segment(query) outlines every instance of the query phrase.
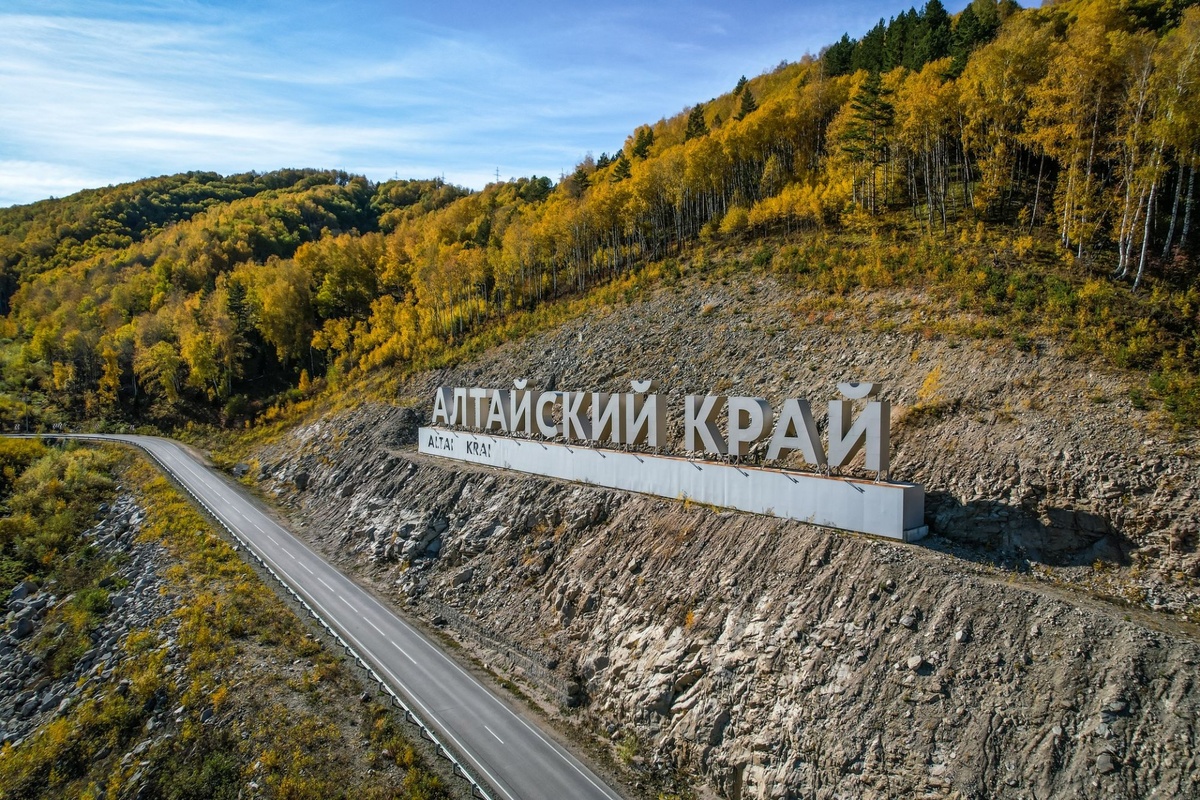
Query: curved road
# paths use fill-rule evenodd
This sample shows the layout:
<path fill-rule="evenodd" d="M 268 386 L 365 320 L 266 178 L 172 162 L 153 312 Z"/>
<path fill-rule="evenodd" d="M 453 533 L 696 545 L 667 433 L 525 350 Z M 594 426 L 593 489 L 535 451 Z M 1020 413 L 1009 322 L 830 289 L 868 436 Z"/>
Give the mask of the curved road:
<path fill-rule="evenodd" d="M 121 441 L 142 448 L 247 544 L 361 654 L 459 753 L 476 772 L 492 786 L 498 797 L 510 800 L 620 800 L 620 796 L 564 748 L 538 730 L 418 632 L 276 522 L 238 486 L 200 462 L 186 448 L 171 440 L 148 436 L 116 435 L 87 437 Z"/>

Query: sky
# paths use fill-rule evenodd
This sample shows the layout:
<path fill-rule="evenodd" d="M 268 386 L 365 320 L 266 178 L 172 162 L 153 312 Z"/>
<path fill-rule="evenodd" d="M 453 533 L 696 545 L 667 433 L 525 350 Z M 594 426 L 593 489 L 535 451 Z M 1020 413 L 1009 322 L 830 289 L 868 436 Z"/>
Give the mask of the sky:
<path fill-rule="evenodd" d="M 198 169 L 229 173 L 299 167 L 340 169 L 376 180 L 438 177 L 473 189 L 499 178 L 568 173 L 587 153 L 616 152 L 636 126 L 655 121 L 730 90 L 741 75 L 753 76 L 818 50 L 849 32 L 854 37 L 909 6 L 904 0 L 662 0 L 653 3 L 429 0 L 255 0 L 0 0 L 0 207 L 153 176 Z M 951 14 L 960 11 L 968 0 L 942 0 Z"/>

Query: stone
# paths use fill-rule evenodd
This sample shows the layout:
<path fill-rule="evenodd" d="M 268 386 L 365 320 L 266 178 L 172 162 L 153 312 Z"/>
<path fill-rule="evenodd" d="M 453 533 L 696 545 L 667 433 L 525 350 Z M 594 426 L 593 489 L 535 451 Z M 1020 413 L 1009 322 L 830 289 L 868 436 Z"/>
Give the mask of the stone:
<path fill-rule="evenodd" d="M 305 491 L 310 484 L 311 476 L 306 472 L 300 472 L 295 475 L 293 482 L 296 487 L 299 491 Z"/>
<path fill-rule="evenodd" d="M 236 464 L 232 469 L 231 473 L 234 477 L 239 479 L 244 477 L 250 472 L 250 466 L 244 462 Z"/>
<path fill-rule="evenodd" d="M 969 631 L 965 629 L 959 629 L 954 636 L 956 642 L 963 644 L 968 643 L 971 638 Z"/>
<path fill-rule="evenodd" d="M 900 618 L 899 623 L 904 627 L 911 630 L 915 630 L 917 626 L 917 620 L 912 614 L 906 614 Z"/>
<path fill-rule="evenodd" d="M 475 569 L 473 567 L 469 567 L 456 574 L 452 580 L 452 585 L 455 587 L 460 587 L 470 582 L 475 573 Z"/>
<path fill-rule="evenodd" d="M 1105 752 L 1096 757 L 1095 768 L 1099 774 L 1106 775 L 1116 771 L 1117 766 L 1111 754 Z"/>
<path fill-rule="evenodd" d="M 917 671 L 926 663 L 924 658 L 919 655 L 915 655 L 907 659 L 906 664 L 907 668 L 911 671 Z"/>
<path fill-rule="evenodd" d="M 13 638 L 18 640 L 26 638 L 32 634 L 34 630 L 34 625 L 32 620 L 27 617 L 20 617 L 13 621 L 11 629 L 11 634 Z"/>
<path fill-rule="evenodd" d="M 37 585 L 30 581 L 26 580 L 17 584 L 10 593 L 9 600 L 22 600 L 37 591 Z"/>

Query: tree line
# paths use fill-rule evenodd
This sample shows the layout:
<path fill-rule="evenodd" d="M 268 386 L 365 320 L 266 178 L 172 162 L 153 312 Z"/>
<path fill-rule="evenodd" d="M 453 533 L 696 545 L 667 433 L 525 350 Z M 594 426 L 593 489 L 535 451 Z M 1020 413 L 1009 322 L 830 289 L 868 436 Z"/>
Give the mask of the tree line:
<path fill-rule="evenodd" d="M 501 319 L 615 279 L 640 264 L 673 256 L 700 242 L 747 235 L 795 236 L 897 220 L 934 238 L 956 225 L 980 223 L 1052 241 L 1083 270 L 1109 269 L 1112 280 L 1137 288 L 1147 281 L 1187 288 L 1196 282 L 1195 175 L 1200 148 L 1200 12 L 1193 1 L 1069 0 L 1026 11 L 1009 2 L 975 0 L 955 18 L 932 0 L 854 39 L 845 37 L 821 53 L 738 82 L 730 92 L 633 132 L 615 153 L 586 158 L 568 175 L 514 180 L 470 192 L 435 181 L 372 182 L 342 173 L 296 171 L 229 178 L 192 173 L 0 212 L 0 298 L 7 302 L 3 349 L 11 419 L 19 410 L 11 398 L 22 391 L 96 414 L 139 408 L 173 409 L 192 401 L 227 408 L 238 398 L 306 380 L 414 363 Z"/>

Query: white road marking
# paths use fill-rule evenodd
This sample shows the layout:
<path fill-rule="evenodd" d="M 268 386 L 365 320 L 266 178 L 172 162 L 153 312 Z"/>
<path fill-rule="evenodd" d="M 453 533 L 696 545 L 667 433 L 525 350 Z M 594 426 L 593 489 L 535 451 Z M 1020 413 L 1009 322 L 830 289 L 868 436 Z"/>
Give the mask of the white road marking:
<path fill-rule="evenodd" d="M 497 790 L 510 800 L 517 800 L 494 775 L 489 771 L 442 721 L 394 673 L 383 664 L 377 665 L 394 683 L 424 714 L 427 721 L 436 727 L 451 740 L 475 767 L 479 769 L 490 782 L 493 788 Z M 362 644 L 350 633 L 346 631 L 345 636 L 361 650 L 365 650 Z M 329 611 L 314 598 L 314 603 L 320 611 L 329 617 Z"/>
<path fill-rule="evenodd" d="M 344 597 L 339 594 L 338 596 L 341 601 L 347 606 L 355 613 L 359 613 L 357 609 Z"/>
<path fill-rule="evenodd" d="M 489 727 L 485 724 L 483 727 L 494 737 L 502 744 L 505 742 Z"/>
<path fill-rule="evenodd" d="M 611 790 L 595 781 L 576 761 L 573 756 L 555 743 L 549 740 L 523 718 L 506 705 L 499 697 L 486 689 L 476 678 L 465 671 L 457 662 L 435 647 L 430 646 L 432 653 L 481 689 L 484 695 L 492 701 L 542 742 L 564 762 L 602 794 L 607 797 L 620 799 Z M 409 624 L 382 605 L 379 600 L 368 594 L 367 598 L 386 614 L 390 615 L 404 628 L 419 636 Z M 394 646 L 401 650 L 413 663 L 417 662 L 393 642 Z"/>
<path fill-rule="evenodd" d="M 304 564 L 301 561 L 300 566 L 307 572 L 311 575 L 314 575 L 313 571 Z"/>
<path fill-rule="evenodd" d="M 374 629 L 381 635 L 386 637 L 386 634 L 379 628 L 367 618 L 363 617 L 364 621 Z"/>
<path fill-rule="evenodd" d="M 397 644 L 394 642 L 392 642 L 393 646 L 403 654 L 407 658 L 413 663 L 416 664 L 416 660 Z"/>
<path fill-rule="evenodd" d="M 284 550 L 283 551 L 283 552 L 290 556 L 293 560 L 298 560 L 296 556 L 288 550 L 285 548 L 280 548 Z"/>
<path fill-rule="evenodd" d="M 328 589 L 332 591 L 333 591 L 333 587 L 331 586 L 322 579 L 319 577 L 317 577 L 317 580 Z"/>

